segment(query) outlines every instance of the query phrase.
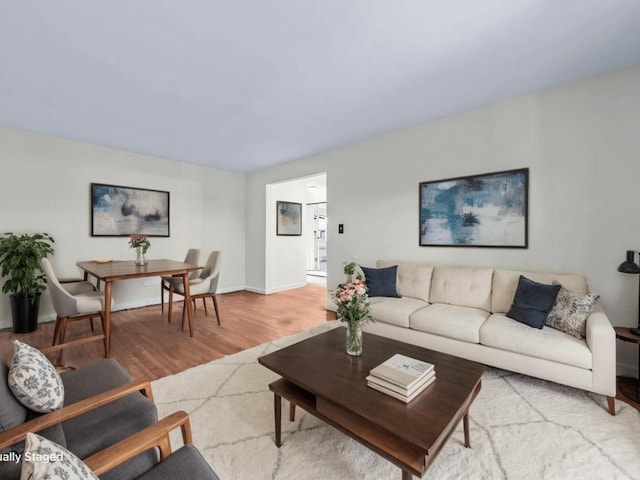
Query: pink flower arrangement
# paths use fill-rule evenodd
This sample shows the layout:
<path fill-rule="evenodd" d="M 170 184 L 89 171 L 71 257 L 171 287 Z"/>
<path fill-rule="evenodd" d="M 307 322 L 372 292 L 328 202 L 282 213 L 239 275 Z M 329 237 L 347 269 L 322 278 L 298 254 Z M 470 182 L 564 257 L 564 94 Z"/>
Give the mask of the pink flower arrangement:
<path fill-rule="evenodd" d="M 140 248 L 143 254 L 147 254 L 146 253 L 150 247 L 150 242 L 146 235 L 136 234 L 131 234 L 129 242 L 130 248 L 136 248 L 136 249 Z"/>
<path fill-rule="evenodd" d="M 366 283 L 361 280 L 355 280 L 345 284 L 340 284 L 331 294 L 334 304 L 338 306 L 337 313 L 338 319 L 349 323 L 356 322 L 360 322 L 373 321 L 371 314 L 366 287 Z"/>

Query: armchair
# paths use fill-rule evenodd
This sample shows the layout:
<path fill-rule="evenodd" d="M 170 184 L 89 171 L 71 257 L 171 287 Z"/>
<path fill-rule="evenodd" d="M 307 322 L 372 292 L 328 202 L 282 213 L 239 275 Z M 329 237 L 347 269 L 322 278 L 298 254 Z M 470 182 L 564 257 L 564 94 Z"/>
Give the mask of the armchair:
<path fill-rule="evenodd" d="M 219 279 L 221 254 L 220 251 L 215 250 L 210 253 L 206 264 L 201 271 L 199 276 L 189 282 L 189 286 L 191 297 L 194 301 L 199 298 L 206 299 L 208 296 L 212 298 L 213 304 L 218 325 L 221 324 L 216 294 Z M 173 293 L 184 295 L 184 287 L 181 279 L 173 278 L 170 279 L 169 302 L 169 320 L 171 319 L 173 299 Z M 185 310 L 183 310 L 182 321 L 182 329 L 184 332 L 185 323 L 186 319 Z M 205 303 L 205 314 L 208 314 Z"/>
<path fill-rule="evenodd" d="M 57 278 L 50 263 L 47 259 L 42 259 L 42 265 L 47 279 L 48 289 L 51 295 L 52 302 L 57 315 L 52 344 L 55 345 L 64 343 L 68 321 L 87 319 L 91 320 L 98 315 L 102 319 L 104 333 L 104 319 L 103 314 L 105 297 L 103 292 L 95 291 L 91 282 L 76 282 L 61 284 Z M 102 335 L 93 335 L 92 340 L 103 340 L 106 353 L 106 339 L 103 333 Z"/>
<path fill-rule="evenodd" d="M 40 414 L 30 410 L 17 401 L 7 384 L 8 368 L 5 362 L 0 359 L 0 374 L 5 379 L 0 382 L 0 452 L 10 455 L 12 451 L 19 455 L 24 450 L 24 440 L 28 432 L 36 433 L 66 448 L 80 458 L 85 458 L 157 422 L 157 411 L 152 399 L 150 382 L 141 380 L 133 381 L 115 360 L 108 360 L 86 367 L 61 373 L 65 393 L 63 407 L 50 413 Z M 136 478 L 156 464 L 158 459 L 155 451 L 148 451 L 107 472 L 101 479 L 108 480 Z M 4 480 L 20 479 L 20 465 L 12 462 L 0 462 L 0 477 Z"/>
<path fill-rule="evenodd" d="M 161 314 L 164 315 L 164 290 L 169 291 L 171 282 L 175 277 L 167 276 L 163 276 L 160 283 L 161 289 Z M 184 264 L 185 263 L 196 265 L 199 263 L 200 251 L 201 250 L 193 248 L 188 250 L 187 254 L 184 260 Z M 200 273 L 196 270 L 189 275 L 189 279 L 192 280 L 196 278 Z"/>

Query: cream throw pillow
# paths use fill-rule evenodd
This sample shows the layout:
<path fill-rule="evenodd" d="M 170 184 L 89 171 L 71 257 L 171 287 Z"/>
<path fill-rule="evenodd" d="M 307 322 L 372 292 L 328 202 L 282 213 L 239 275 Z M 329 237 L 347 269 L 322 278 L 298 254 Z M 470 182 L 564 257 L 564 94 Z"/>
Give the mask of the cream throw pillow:
<path fill-rule="evenodd" d="M 17 400 L 31 410 L 42 413 L 47 413 L 62 407 L 64 400 L 64 387 L 60 376 L 53 365 L 42 352 L 18 340 L 14 340 L 14 352 L 8 378 L 8 385 Z"/>
<path fill-rule="evenodd" d="M 48 480 L 53 479 L 76 480 L 99 480 L 97 476 L 78 458 L 73 454 L 59 445 L 36 434 L 28 433 L 26 439 L 22 462 L 22 468 L 20 480 Z"/>

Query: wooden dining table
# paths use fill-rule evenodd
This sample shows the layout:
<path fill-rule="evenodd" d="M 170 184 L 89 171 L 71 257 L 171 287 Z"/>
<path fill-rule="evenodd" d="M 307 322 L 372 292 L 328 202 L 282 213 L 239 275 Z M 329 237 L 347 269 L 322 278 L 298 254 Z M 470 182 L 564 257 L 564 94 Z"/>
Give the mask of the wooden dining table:
<path fill-rule="evenodd" d="M 120 280 L 126 280 L 146 277 L 165 276 L 181 276 L 183 280 L 185 304 L 189 326 L 190 337 L 194 337 L 193 320 L 193 306 L 191 300 L 189 282 L 189 274 L 194 271 L 203 268 L 198 266 L 178 261 L 162 259 L 160 260 L 148 260 L 148 264 L 143 266 L 136 265 L 134 261 L 111 261 L 107 262 L 85 261 L 77 262 L 77 266 L 84 271 L 84 279 L 87 280 L 89 275 L 95 277 L 98 282 L 97 288 L 100 289 L 100 282 L 104 282 L 104 291 L 105 295 L 104 312 L 105 357 L 110 357 L 111 324 L 112 282 Z"/>

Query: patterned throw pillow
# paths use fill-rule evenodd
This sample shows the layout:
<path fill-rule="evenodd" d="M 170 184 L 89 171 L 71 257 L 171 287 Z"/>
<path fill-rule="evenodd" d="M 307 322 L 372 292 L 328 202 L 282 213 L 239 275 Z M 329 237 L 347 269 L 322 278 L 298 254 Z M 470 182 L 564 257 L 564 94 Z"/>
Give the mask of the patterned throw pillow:
<path fill-rule="evenodd" d="M 97 476 L 79 459 L 66 449 L 36 434 L 28 433 L 27 435 L 22 463 L 21 480 L 55 479 L 76 480 L 99 480 Z"/>
<path fill-rule="evenodd" d="M 594 294 L 587 294 L 585 295 L 574 293 L 561 286 L 554 305 L 546 321 L 546 325 L 566 333 L 580 339 L 584 338 L 586 334 L 586 320 L 599 296 Z M 560 285 L 557 281 L 552 283 Z"/>
<path fill-rule="evenodd" d="M 50 412 L 63 406 L 64 398 L 64 387 L 60 376 L 51 362 L 39 350 L 14 339 L 14 352 L 11 366 L 8 377 L 8 383 L 9 387 L 18 401 L 31 410 L 42 413 Z"/>

